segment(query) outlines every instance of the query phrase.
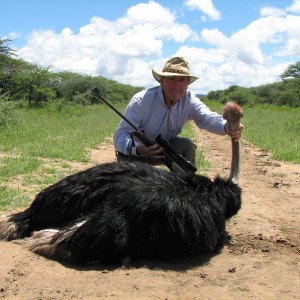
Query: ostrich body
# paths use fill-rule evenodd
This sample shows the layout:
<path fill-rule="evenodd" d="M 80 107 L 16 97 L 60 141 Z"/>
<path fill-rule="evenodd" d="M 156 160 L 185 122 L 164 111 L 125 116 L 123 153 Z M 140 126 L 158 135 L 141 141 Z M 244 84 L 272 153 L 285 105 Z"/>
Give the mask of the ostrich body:
<path fill-rule="evenodd" d="M 26 210 L 0 219 L 0 239 L 9 240 L 22 240 L 32 251 L 51 258 L 78 263 L 97 261 L 104 263 L 118 263 L 129 257 L 133 259 L 141 258 L 171 260 L 194 256 L 198 257 L 205 253 L 213 252 L 221 249 L 226 241 L 226 220 L 236 214 L 241 206 L 241 189 L 237 183 L 237 170 L 234 166 L 230 178 L 225 179 L 218 176 L 213 180 L 197 174 L 178 174 L 169 172 L 144 163 L 130 162 L 113 162 L 99 165 L 67 177 L 41 191 Z M 237 163 L 233 158 L 232 163 Z"/>

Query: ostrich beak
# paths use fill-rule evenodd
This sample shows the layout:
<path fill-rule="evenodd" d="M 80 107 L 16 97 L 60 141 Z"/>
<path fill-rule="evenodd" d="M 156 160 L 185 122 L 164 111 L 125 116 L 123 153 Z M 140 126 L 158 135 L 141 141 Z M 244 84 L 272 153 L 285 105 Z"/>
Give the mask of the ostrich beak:
<path fill-rule="evenodd" d="M 241 157 L 241 148 L 240 139 L 238 138 L 231 138 L 232 148 L 231 169 L 229 178 L 236 184 L 238 184 L 239 180 L 240 169 Z M 241 107 L 237 104 L 233 102 L 228 102 L 225 106 L 223 112 L 223 117 L 227 120 L 229 128 L 234 131 L 236 127 L 240 124 L 240 120 L 243 116 L 243 111 Z"/>

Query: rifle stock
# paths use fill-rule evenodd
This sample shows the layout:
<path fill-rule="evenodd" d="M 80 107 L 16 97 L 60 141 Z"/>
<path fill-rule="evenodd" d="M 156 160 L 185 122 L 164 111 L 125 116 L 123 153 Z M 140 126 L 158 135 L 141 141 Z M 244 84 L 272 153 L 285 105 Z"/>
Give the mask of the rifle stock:
<path fill-rule="evenodd" d="M 168 167 L 172 171 L 179 173 L 191 173 L 189 172 L 195 173 L 197 170 L 197 168 L 177 151 L 170 145 L 168 141 L 164 139 L 160 135 L 155 138 L 156 143 L 163 147 L 163 156 L 165 157 L 159 160 Z M 133 133 L 144 145 L 148 147 L 154 144 L 135 126 L 123 115 L 107 100 L 102 96 L 97 88 L 93 88 L 92 91 L 94 95 L 98 97 L 112 109 L 125 121 L 135 130 Z"/>

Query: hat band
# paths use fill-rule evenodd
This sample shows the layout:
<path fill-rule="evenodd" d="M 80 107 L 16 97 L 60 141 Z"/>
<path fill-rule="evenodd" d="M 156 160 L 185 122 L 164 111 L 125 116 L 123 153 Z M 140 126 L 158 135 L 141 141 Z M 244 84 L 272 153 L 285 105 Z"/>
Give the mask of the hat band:
<path fill-rule="evenodd" d="M 175 73 L 186 74 L 184 75 L 189 75 L 189 72 L 183 70 L 175 69 L 164 69 L 163 72 Z"/>

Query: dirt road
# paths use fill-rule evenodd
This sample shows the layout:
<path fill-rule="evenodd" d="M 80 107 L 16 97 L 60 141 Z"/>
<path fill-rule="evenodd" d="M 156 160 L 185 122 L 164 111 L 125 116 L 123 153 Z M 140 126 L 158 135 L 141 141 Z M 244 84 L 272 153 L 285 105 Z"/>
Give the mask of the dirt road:
<path fill-rule="evenodd" d="M 242 154 L 242 167 L 240 184 L 243 190 L 243 204 L 239 214 L 228 223 L 228 230 L 233 239 L 220 253 L 191 264 L 186 262 L 173 265 L 157 262 L 144 261 L 133 267 L 126 269 L 115 267 L 108 269 L 100 265 L 92 265 L 79 268 L 46 259 L 32 253 L 18 245 L 8 242 L 0 242 L 0 298 L 9 299 L 103 299 L 268 299 L 300 299 L 300 166 L 271 160 L 266 153 L 243 141 Z M 231 152 L 229 139 L 200 131 L 198 147 L 202 149 L 212 164 L 212 169 L 208 175 L 213 177 L 217 174 L 228 176 Z M 112 146 L 108 144 L 91 153 L 93 163 L 115 160 Z"/>

